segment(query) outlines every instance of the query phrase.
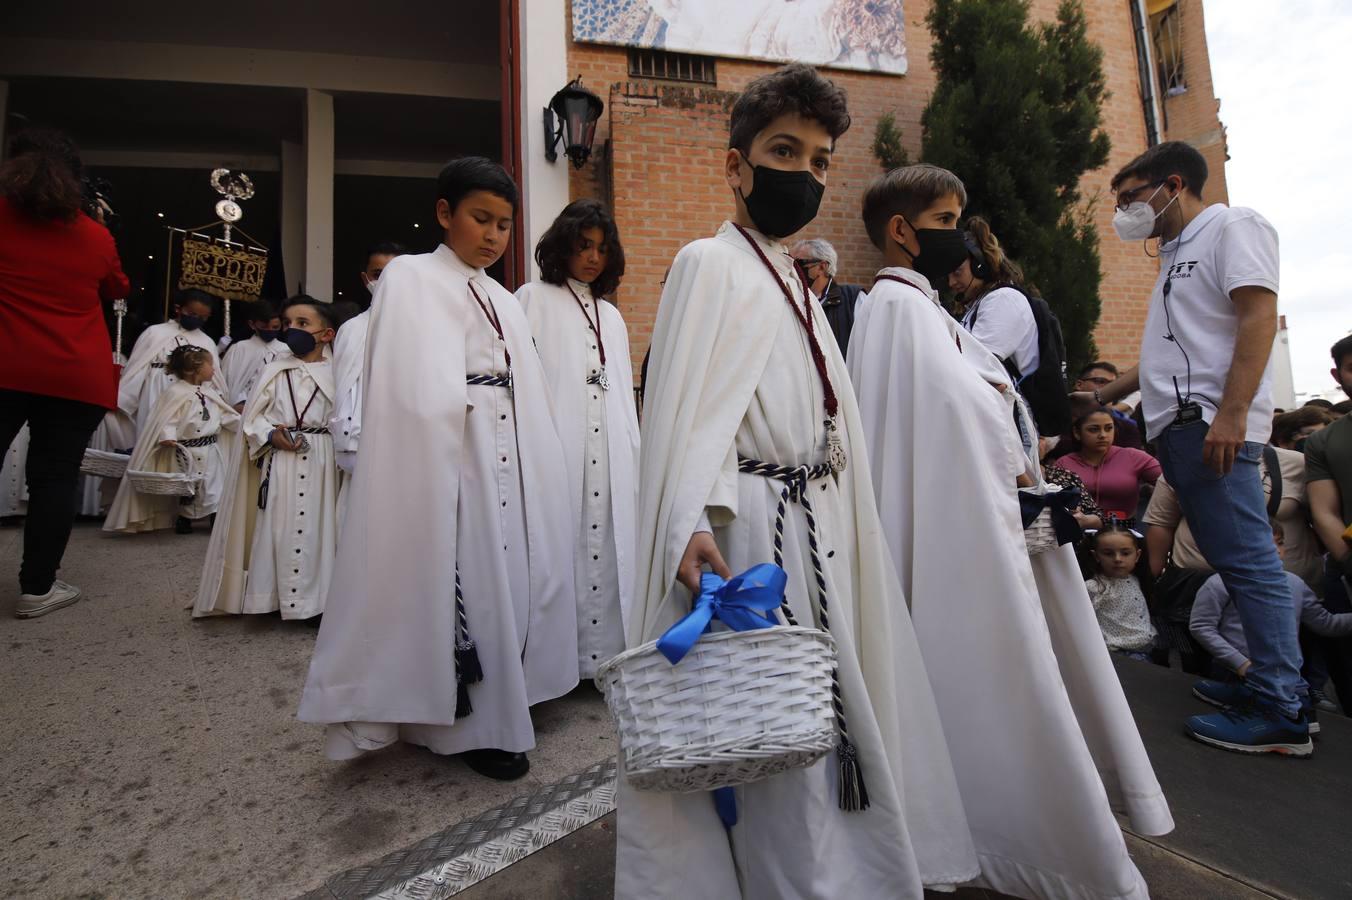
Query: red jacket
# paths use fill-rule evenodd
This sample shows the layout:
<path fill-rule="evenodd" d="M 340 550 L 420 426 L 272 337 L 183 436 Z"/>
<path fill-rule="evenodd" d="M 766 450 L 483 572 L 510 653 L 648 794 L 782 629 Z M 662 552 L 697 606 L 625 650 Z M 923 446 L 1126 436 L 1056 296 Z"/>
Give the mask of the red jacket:
<path fill-rule="evenodd" d="M 0 388 L 76 400 L 114 410 L 117 400 L 117 374 L 112 359 L 112 348 L 103 314 L 102 301 L 125 297 L 131 286 L 121 267 L 114 242 L 108 230 L 81 212 L 73 222 L 36 223 L 22 214 L 7 198 L 0 196 Z"/>

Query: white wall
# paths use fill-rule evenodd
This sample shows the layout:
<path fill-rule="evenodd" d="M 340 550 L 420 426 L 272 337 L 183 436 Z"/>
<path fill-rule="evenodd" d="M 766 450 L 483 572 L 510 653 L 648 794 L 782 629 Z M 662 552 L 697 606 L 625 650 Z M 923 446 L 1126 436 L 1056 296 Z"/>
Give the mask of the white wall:
<path fill-rule="evenodd" d="M 572 79 L 567 70 L 566 49 L 567 20 L 564 3 L 559 0 L 523 0 L 520 4 L 520 32 L 518 45 L 521 85 L 521 120 L 519 124 L 522 145 L 523 239 L 528 261 L 528 281 L 540 277 L 532 257 L 535 244 L 569 200 L 568 161 L 561 151 L 553 164 L 546 161 L 542 111 L 556 92 Z"/>
<path fill-rule="evenodd" d="M 1290 410 L 1297 406 L 1296 392 L 1295 392 L 1288 332 L 1285 326 L 1285 319 L 1283 316 L 1275 339 L 1271 361 L 1272 369 L 1272 399 L 1276 407 Z"/>

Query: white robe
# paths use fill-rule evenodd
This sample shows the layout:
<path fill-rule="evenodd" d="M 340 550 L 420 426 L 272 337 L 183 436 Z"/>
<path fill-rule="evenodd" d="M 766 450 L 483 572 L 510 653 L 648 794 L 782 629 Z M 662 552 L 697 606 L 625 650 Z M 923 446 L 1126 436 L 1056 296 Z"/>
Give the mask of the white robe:
<path fill-rule="evenodd" d="M 134 421 L 120 410 L 113 410 L 106 414 L 94 432 L 88 446 L 93 449 L 115 452 L 130 452 L 136 442 Z M 108 509 L 120 485 L 120 480 L 82 474 L 80 482 L 79 514 L 99 518 Z"/>
<path fill-rule="evenodd" d="M 371 313 L 369 309 L 343 323 L 333 343 L 333 356 L 336 394 L 334 412 L 329 424 L 338 464 L 346 474 L 338 499 L 338 523 L 341 530 L 350 496 L 361 429 L 361 408 L 362 402 L 361 375 L 366 353 L 366 345 Z"/>
<path fill-rule="evenodd" d="M 224 395 L 232 406 L 247 402 L 264 367 L 278 358 L 291 355 L 289 347 L 280 340 L 264 341 L 256 334 L 246 340 L 229 344 L 229 351 L 221 357 L 221 370 L 229 391 Z"/>
<path fill-rule="evenodd" d="M 215 344 L 209 336 L 200 330 L 189 331 L 181 327 L 177 320 L 170 320 L 148 327 L 136 340 L 131 355 L 120 373 L 118 396 L 118 409 L 135 424 L 135 438 L 150 416 L 161 392 L 177 379 L 168 373 L 165 367 L 169 354 L 180 344 L 189 344 L 209 350 L 215 371 L 212 382 L 222 397 L 230 396 Z"/>
<path fill-rule="evenodd" d="M 336 500 L 340 475 L 328 435 L 308 434 L 309 449 L 297 452 L 272 450 L 267 436 L 277 427 L 327 426 L 334 390 L 331 360 L 306 363 L 291 355 L 266 366 L 243 414 L 241 429 L 244 439 L 230 466 L 194 607 L 193 617 L 217 614 L 255 614 L 279 611 L 284 619 L 309 618 L 322 613 L 333 574 L 336 551 Z M 265 509 L 257 509 L 259 487 L 271 464 Z"/>
<path fill-rule="evenodd" d="M 543 282 L 528 283 L 516 292 L 532 329 L 552 395 L 555 417 L 564 447 L 573 506 L 581 510 L 574 553 L 580 678 L 591 679 L 600 665 L 624 649 L 624 624 L 632 603 L 634 572 L 634 539 L 638 483 L 639 437 L 627 328 L 618 309 L 611 303 L 593 299 L 588 284 L 570 280 L 569 284 L 588 309 L 585 316 L 568 288 Z M 606 354 L 609 391 L 587 382 L 601 368 L 600 352 L 591 323 L 598 321 Z"/>
<path fill-rule="evenodd" d="M 616 897 L 919 898 L 923 885 L 955 884 L 977 876 L 977 863 L 933 698 L 899 585 L 880 534 L 858 414 L 844 364 L 818 302 L 811 301 L 811 315 L 840 402 L 839 425 L 851 462 L 839 476 L 812 482 L 809 491 L 817 519 L 848 728 L 857 749 L 871 804 L 864 812 L 838 809 L 836 753 L 806 768 L 737 788 L 740 822 L 725 833 L 709 795 L 636 791 L 620 778 Z M 674 580 L 679 561 L 702 516 L 707 516 L 722 554 L 734 573 L 773 559 L 773 527 L 781 484 L 736 471 L 738 454 L 785 466 L 824 462 L 823 392 L 803 329 L 753 250 L 736 230 L 726 224 L 716 236 L 683 247 L 670 270 L 654 331 L 643 432 L 636 598 L 626 635 L 631 647 L 657 637 L 689 609 L 690 594 Z M 816 608 L 804 510 L 795 504 L 786 515 L 784 567 L 788 575 L 787 599 L 801 624 L 814 622 Z M 756 237 L 801 304 L 803 295 L 783 244 Z"/>
<path fill-rule="evenodd" d="M 29 429 L 26 423 L 20 429 L 4 456 L 3 466 L 0 470 L 0 516 L 18 516 L 26 514 L 28 497 L 26 477 L 26 468 L 29 440 Z"/>
<path fill-rule="evenodd" d="M 330 725 L 326 753 L 340 759 L 402 739 L 444 754 L 486 747 L 524 753 L 536 744 L 528 706 L 566 694 L 578 682 L 572 556 L 578 514 L 570 505 L 562 445 L 552 418 L 546 382 L 518 301 L 480 269 L 471 268 L 443 244 L 432 254 L 400 256 L 385 267 L 373 301 L 364 370 L 361 447 L 333 585 L 299 709 L 301 721 Z M 456 720 L 455 579 L 458 565 L 471 640 L 475 642 L 485 677 L 468 688 L 473 712 Z M 504 347 L 469 292 L 469 281 L 501 319 L 516 389 L 466 385 L 466 375 L 505 372 Z"/>
<path fill-rule="evenodd" d="M 1014 480 L 1028 468 L 1006 398 L 990 386 L 997 372 L 965 361 L 957 341 L 974 341 L 937 304 L 923 279 L 912 271 L 892 268 L 883 272 L 905 278 L 907 285 L 881 279 L 860 306 L 849 351 L 851 374 L 862 414 L 884 533 L 905 587 L 982 866 L 982 883 L 1004 893 L 1023 897 L 1146 898 L 1148 888 L 1131 860 L 1063 683 L 1025 545 Z"/>
<path fill-rule="evenodd" d="M 199 476 L 199 488 L 188 504 L 180 504 L 180 497 L 138 493 L 127 476 L 122 478 L 103 526 L 103 531 L 133 533 L 172 528 L 177 518 L 202 519 L 216 512 L 224 490 L 227 463 L 233 456 L 240 417 L 209 382 L 198 387 L 176 379 L 160 396 L 137 441 L 128 464 L 128 470 L 168 472 L 180 471 L 174 449 L 160 446 L 162 440 L 177 441 L 217 435 L 219 440 L 211 445 L 184 448 L 190 458 L 192 470 Z"/>

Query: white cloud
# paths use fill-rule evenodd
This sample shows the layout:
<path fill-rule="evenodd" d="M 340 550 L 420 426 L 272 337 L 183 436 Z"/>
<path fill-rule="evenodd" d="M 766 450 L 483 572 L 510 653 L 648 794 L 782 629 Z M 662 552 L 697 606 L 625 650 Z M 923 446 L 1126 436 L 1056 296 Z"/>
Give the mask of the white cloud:
<path fill-rule="evenodd" d="M 1282 279 L 1280 306 L 1289 328 L 1296 391 L 1313 394 L 1330 388 L 1328 346 L 1352 329 L 1352 255 L 1346 250 L 1352 226 L 1352 169 L 1347 165 L 1352 144 L 1352 117 L 1347 112 L 1347 57 L 1352 51 L 1352 5 L 1343 0 L 1305 0 L 1299 3 L 1274 3 L 1269 0 L 1223 0 L 1206 4 L 1206 32 L 1215 92 L 1222 102 L 1220 116 L 1228 131 L 1230 158 L 1226 171 L 1231 204 L 1256 209 L 1271 221 L 1280 234 Z"/>

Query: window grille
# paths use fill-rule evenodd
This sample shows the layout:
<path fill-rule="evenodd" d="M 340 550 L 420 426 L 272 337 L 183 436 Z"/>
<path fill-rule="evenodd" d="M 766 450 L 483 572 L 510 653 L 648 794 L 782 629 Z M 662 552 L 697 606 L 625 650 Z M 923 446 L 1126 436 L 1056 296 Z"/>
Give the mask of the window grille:
<path fill-rule="evenodd" d="M 1151 34 L 1161 93 L 1167 97 L 1183 93 L 1187 89 L 1184 73 L 1181 19 L 1181 7 L 1176 1 L 1153 13 L 1150 17 Z"/>
<path fill-rule="evenodd" d="M 637 49 L 629 49 L 628 58 L 629 77 L 682 81 L 712 85 L 716 84 L 715 61 L 709 57 L 650 49 Z"/>

